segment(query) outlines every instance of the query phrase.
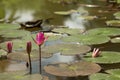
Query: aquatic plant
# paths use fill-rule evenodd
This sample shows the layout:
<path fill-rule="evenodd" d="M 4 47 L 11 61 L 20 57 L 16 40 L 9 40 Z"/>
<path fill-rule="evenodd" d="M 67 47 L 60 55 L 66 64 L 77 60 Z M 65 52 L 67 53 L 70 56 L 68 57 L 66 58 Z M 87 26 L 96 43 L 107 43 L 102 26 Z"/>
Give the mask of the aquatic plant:
<path fill-rule="evenodd" d="M 89 80 L 120 80 L 120 76 L 119 78 L 120 74 L 120 69 L 113 69 L 105 71 L 107 74 L 103 73 L 96 73 L 92 75 L 89 76 Z"/>
<path fill-rule="evenodd" d="M 44 68 L 47 73 L 57 76 L 72 77 L 81 76 L 85 76 L 93 74 L 100 71 L 101 69 L 101 67 L 97 64 L 89 62 L 81 61 L 80 62 L 68 63 L 70 64 L 66 63 L 61 63 L 50 65 L 45 66 Z"/>
<path fill-rule="evenodd" d="M 99 48 L 94 48 L 92 54 L 93 59 L 94 58 L 100 56 L 100 52 Z"/>
<path fill-rule="evenodd" d="M 41 69 L 41 45 L 46 41 L 48 37 L 45 37 L 43 32 L 39 32 L 38 34 L 37 32 L 36 39 L 35 39 L 32 37 L 34 41 L 39 47 L 39 66 L 40 74 L 42 72 Z"/>
<path fill-rule="evenodd" d="M 32 71 L 31 59 L 30 55 L 32 47 L 32 43 L 30 42 L 31 41 L 27 42 L 26 50 L 28 54 L 29 60 L 30 72 L 29 72 L 31 75 Z"/>
<path fill-rule="evenodd" d="M 6 45 L 7 47 L 7 52 L 10 53 L 12 52 L 13 44 L 10 40 L 9 43 L 8 41 Z"/>
<path fill-rule="evenodd" d="M 101 53 L 99 57 L 95 58 L 94 58 L 90 55 L 92 55 L 92 52 L 86 54 L 83 58 L 83 60 L 97 63 L 102 64 L 107 64 L 120 63 L 120 57 L 119 59 L 120 55 L 119 52 L 107 51 L 103 51 L 99 52 Z"/>

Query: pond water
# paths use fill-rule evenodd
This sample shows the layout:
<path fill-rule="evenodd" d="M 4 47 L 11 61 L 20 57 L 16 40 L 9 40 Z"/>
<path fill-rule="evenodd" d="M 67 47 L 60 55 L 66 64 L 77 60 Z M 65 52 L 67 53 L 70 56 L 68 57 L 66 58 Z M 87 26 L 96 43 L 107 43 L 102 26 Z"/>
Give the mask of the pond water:
<path fill-rule="evenodd" d="M 111 9 L 105 6 L 106 4 L 104 0 L 80 0 L 79 4 L 66 4 L 68 5 L 63 4 L 53 3 L 47 0 L 11 0 L 7 1 L 2 0 L 0 4 L 4 10 L 3 10 L 5 14 L 4 17 L 5 22 L 15 23 L 19 23 L 23 22 L 36 20 L 41 19 L 43 19 L 54 18 L 50 21 L 49 25 L 56 25 L 54 26 L 66 25 L 68 26 L 75 25 L 70 22 L 70 19 L 73 19 L 73 21 L 77 20 L 74 16 L 75 15 L 67 16 L 63 16 L 55 14 L 53 13 L 56 11 L 67 11 L 73 9 L 80 9 L 84 12 L 81 12 L 81 14 L 85 12 L 85 14 L 97 17 L 98 18 L 90 21 L 79 20 L 80 21 L 82 21 L 75 26 L 80 25 L 81 25 L 81 28 L 79 29 L 84 29 L 86 30 L 94 28 L 103 27 L 107 27 L 105 23 L 106 20 L 109 20 L 115 18 L 111 15 L 115 12 L 113 11 L 109 12 L 108 9 Z M 74 57 L 73 56 L 61 56 L 59 53 L 57 53 L 53 55 L 52 58 L 44 59 L 43 57 L 42 61 L 42 65 L 46 65 L 51 63 L 60 62 L 67 62 L 74 61 Z M 112 43 L 110 42 L 105 44 L 99 45 L 94 45 L 91 47 L 97 47 L 101 49 L 101 50 L 108 51 L 116 51 L 120 52 L 120 44 L 116 43 Z M 42 73 L 50 77 L 50 80 L 88 80 L 87 77 L 83 77 L 83 79 L 70 78 L 58 77 L 53 76 L 45 73 Z M 33 61 L 32 66 L 33 64 L 33 73 L 39 72 L 38 67 L 34 66 L 35 65 L 39 66 L 38 65 L 39 62 L 37 61 Z M 101 6 L 99 7 L 87 7 L 83 4 L 93 4 Z M 6 39 L 0 36 L 0 42 L 6 40 Z M 28 31 L 36 31 L 32 29 L 31 29 Z M 66 57 L 67 57 L 67 61 L 66 58 Z M 53 43 L 55 43 L 54 41 Z"/>

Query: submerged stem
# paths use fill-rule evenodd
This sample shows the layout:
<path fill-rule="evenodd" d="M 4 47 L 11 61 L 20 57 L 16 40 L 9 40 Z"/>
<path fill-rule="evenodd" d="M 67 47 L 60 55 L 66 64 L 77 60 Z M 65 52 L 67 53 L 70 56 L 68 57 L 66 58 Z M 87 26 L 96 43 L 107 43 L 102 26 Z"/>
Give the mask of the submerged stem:
<path fill-rule="evenodd" d="M 28 54 L 29 60 L 29 64 L 30 72 L 28 73 L 32 74 L 32 67 L 30 54 Z"/>
<path fill-rule="evenodd" d="M 40 75 L 42 73 L 41 66 L 41 45 L 39 45 L 39 69 Z"/>

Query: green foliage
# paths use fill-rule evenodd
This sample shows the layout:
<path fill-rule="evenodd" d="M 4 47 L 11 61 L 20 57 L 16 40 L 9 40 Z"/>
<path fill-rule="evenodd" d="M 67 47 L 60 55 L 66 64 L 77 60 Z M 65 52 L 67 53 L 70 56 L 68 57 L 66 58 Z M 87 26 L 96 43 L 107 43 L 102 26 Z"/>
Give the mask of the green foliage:
<path fill-rule="evenodd" d="M 120 78 L 120 69 L 113 69 L 105 71 L 109 74 L 99 73 L 97 73 L 90 76 L 89 79 L 92 80 L 119 80 Z"/>
<path fill-rule="evenodd" d="M 102 44 L 107 42 L 111 39 L 109 37 L 101 35 L 76 35 L 74 36 L 70 36 L 62 38 L 63 41 L 68 42 L 79 42 L 80 44 L 91 45 Z"/>
<path fill-rule="evenodd" d="M 66 34 L 75 35 L 82 33 L 80 31 L 80 29 L 75 29 L 63 28 L 56 28 L 51 31 L 57 32 L 62 34 Z"/>
<path fill-rule="evenodd" d="M 4 24 L 0 24 L 0 33 L 3 33 L 1 31 L 11 30 L 20 28 L 20 26 L 16 24 L 10 24 L 2 23 Z"/>
<path fill-rule="evenodd" d="M 101 52 L 100 56 L 93 58 L 92 56 L 92 52 L 88 53 L 84 56 L 83 60 L 97 63 L 103 64 L 107 64 L 120 63 L 120 59 L 119 56 L 120 58 L 120 53 L 118 52 L 105 51 L 101 51 Z"/>
<path fill-rule="evenodd" d="M 116 19 L 120 19 L 120 11 L 118 11 L 113 14 L 114 15 Z"/>
<path fill-rule="evenodd" d="M 87 34 L 92 35 L 98 35 L 111 36 L 116 36 L 120 35 L 120 28 L 97 28 L 89 30 L 85 33 Z"/>
<path fill-rule="evenodd" d="M 19 72 L 15 71 L 13 72 L 8 72 L 0 73 L 0 78 L 4 80 L 44 80 L 40 74 L 38 74 L 26 75 L 27 72 L 25 71 L 17 71 Z"/>
<path fill-rule="evenodd" d="M 101 73 L 97 73 L 92 75 L 89 77 L 89 80 L 119 80 L 120 78 L 107 74 Z"/>
<path fill-rule="evenodd" d="M 110 42 L 115 43 L 120 43 L 120 37 L 116 37 L 110 40 L 112 41 Z"/>
<path fill-rule="evenodd" d="M 106 21 L 107 26 L 115 26 L 119 27 L 120 25 L 120 20 L 108 20 L 110 21 Z"/>
<path fill-rule="evenodd" d="M 61 52 L 61 54 L 65 55 L 69 55 L 82 54 L 87 52 L 91 50 L 92 49 L 88 46 L 75 44 L 57 44 L 55 45 L 47 46 L 43 47 L 43 49 L 42 50 L 48 53 L 54 53 Z M 58 47 L 58 45 L 59 45 L 59 46 Z"/>

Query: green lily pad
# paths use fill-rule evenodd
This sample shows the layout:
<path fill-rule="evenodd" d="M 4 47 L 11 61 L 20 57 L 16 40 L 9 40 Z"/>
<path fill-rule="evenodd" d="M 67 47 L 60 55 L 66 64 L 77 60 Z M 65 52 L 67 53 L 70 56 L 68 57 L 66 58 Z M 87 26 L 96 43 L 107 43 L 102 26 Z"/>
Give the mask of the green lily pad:
<path fill-rule="evenodd" d="M 65 55 L 69 55 L 82 54 L 89 52 L 91 49 L 89 46 L 84 45 L 80 45 L 70 44 L 65 45 L 67 44 L 63 45 L 60 46 L 61 54 Z"/>
<path fill-rule="evenodd" d="M 51 31 L 57 32 L 63 34 L 68 34 L 73 35 L 80 34 L 81 33 L 80 29 L 75 29 L 63 28 L 56 28 Z"/>
<path fill-rule="evenodd" d="M 5 30 L 7 31 L 2 31 L 2 35 L 3 37 L 12 38 L 22 37 L 27 35 L 28 33 L 29 35 L 29 32 L 24 30 Z"/>
<path fill-rule="evenodd" d="M 100 71 L 101 69 L 101 68 L 98 64 L 87 62 L 77 62 L 68 64 L 66 63 L 67 64 L 63 63 L 62 63 L 51 65 L 45 66 L 44 68 L 47 73 L 57 76 L 73 77 L 78 76 L 84 76 L 92 74 Z"/>
<path fill-rule="evenodd" d="M 115 43 L 120 43 L 120 37 L 116 37 L 110 40 L 112 41 L 110 42 Z"/>
<path fill-rule="evenodd" d="M 107 42 L 111 39 L 109 37 L 101 35 L 76 35 L 74 36 L 70 36 L 62 38 L 63 41 L 68 42 L 79 42 L 80 44 L 91 45 L 102 44 Z"/>
<path fill-rule="evenodd" d="M 32 43 L 32 49 L 38 49 L 38 45 L 31 39 L 32 40 L 27 39 L 29 40 L 19 39 L 14 39 L 13 41 L 12 39 L 13 45 L 13 51 L 22 50 L 26 50 L 26 46 L 28 41 L 31 41 Z M 0 46 L 2 49 L 7 50 L 6 46 L 6 42 L 8 41 L 1 43 Z"/>
<path fill-rule="evenodd" d="M 23 71 L 27 70 L 27 69 L 24 63 L 19 63 L 14 61 L 6 60 L 1 60 L 0 63 L 0 72 L 4 72 L 8 71 L 6 72 L 13 71 Z"/>
<path fill-rule="evenodd" d="M 107 73 L 109 74 L 100 73 L 97 73 L 90 76 L 89 79 L 92 80 L 119 80 L 120 78 L 120 69 L 113 69 L 105 71 Z"/>
<path fill-rule="evenodd" d="M 80 17 L 86 20 L 93 20 L 97 18 L 97 16 L 82 16 Z"/>
<path fill-rule="evenodd" d="M 8 72 L 0 73 L 0 78 L 3 80 L 49 80 L 43 77 L 39 74 L 36 74 L 28 75 L 26 71 L 15 71 L 13 72 Z"/>
<path fill-rule="evenodd" d="M 120 28 L 97 28 L 89 30 L 85 33 L 87 34 L 92 35 L 98 35 L 111 36 L 115 36 L 120 35 Z"/>
<path fill-rule="evenodd" d="M 107 26 L 113 26 L 120 27 L 120 20 L 109 20 L 111 21 L 106 21 Z"/>
<path fill-rule="evenodd" d="M 7 30 L 17 29 L 21 27 L 20 26 L 16 24 L 9 24 L 3 23 L 5 24 L 0 24 L 0 31 Z"/>
<path fill-rule="evenodd" d="M 120 55 L 120 52 L 116 52 L 106 51 L 102 51 L 99 57 L 93 58 L 92 56 L 92 52 L 89 53 L 84 56 L 83 60 L 97 63 L 102 64 L 107 64 L 120 63 L 120 57 L 119 59 Z"/>
<path fill-rule="evenodd" d="M 114 15 L 116 19 L 120 19 L 120 11 L 117 12 L 112 15 Z"/>
<path fill-rule="evenodd" d="M 43 47 L 43 51 L 47 52 L 48 53 L 54 53 L 61 52 L 61 54 L 66 55 L 70 55 L 81 54 L 86 53 L 92 49 L 90 47 L 85 45 L 71 44 L 54 44 L 56 45 L 47 46 Z M 59 45 L 59 46 L 58 47 L 58 45 Z"/>
<path fill-rule="evenodd" d="M 110 69 L 112 70 L 107 70 L 106 72 L 112 75 L 120 78 L 120 69 Z"/>
<path fill-rule="evenodd" d="M 9 59 L 17 61 L 28 61 L 28 55 L 26 51 L 22 52 L 9 53 L 7 56 L 8 58 Z M 30 54 L 32 62 L 34 60 L 39 60 L 39 51 L 37 50 L 32 50 Z M 41 57 L 44 58 L 48 58 L 52 56 L 53 55 L 49 53 L 45 53 L 43 50 L 41 53 Z"/>
<path fill-rule="evenodd" d="M 89 76 L 89 80 L 119 80 L 120 78 L 118 78 L 118 77 L 107 74 L 101 73 L 97 73 Z"/>
<path fill-rule="evenodd" d="M 70 15 L 72 13 L 69 11 L 57 11 L 55 12 L 54 13 L 54 14 L 63 15 Z"/>
<path fill-rule="evenodd" d="M 1 49 L 0 50 L 0 57 L 3 55 L 7 55 L 7 52 L 5 50 Z"/>
<path fill-rule="evenodd" d="M 15 39 L 17 40 L 12 40 L 13 44 L 13 51 L 16 50 L 22 50 L 26 49 L 26 42 L 22 41 L 23 40 Z M 5 50 L 7 51 L 6 44 L 8 42 L 4 42 L 0 44 L 0 47 Z"/>

